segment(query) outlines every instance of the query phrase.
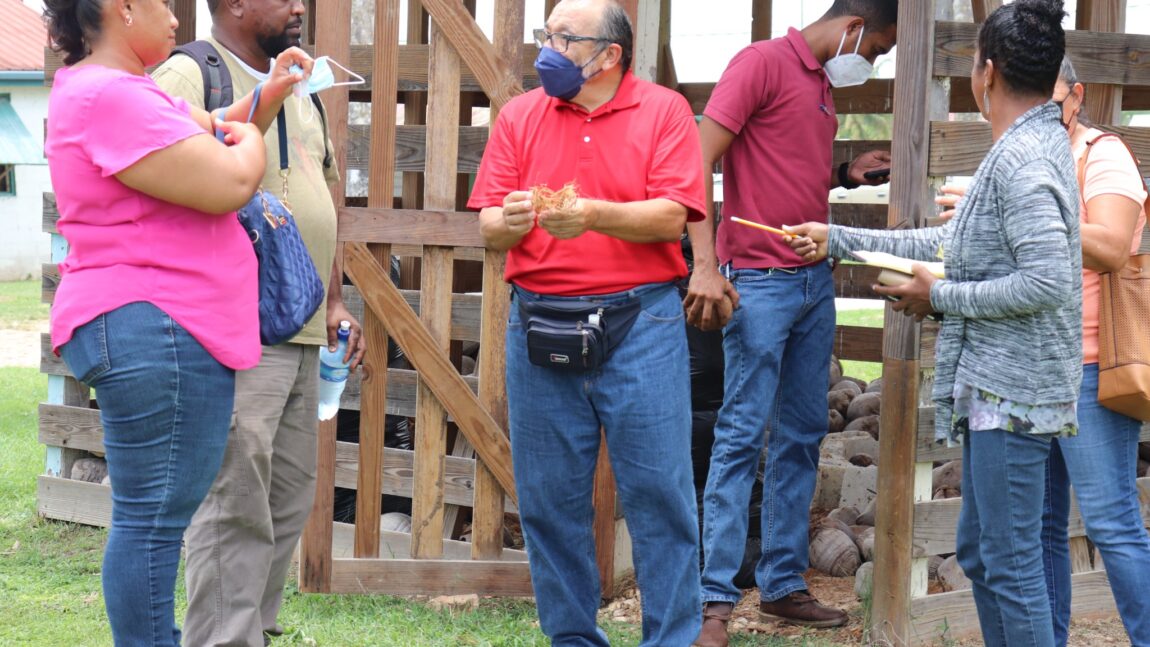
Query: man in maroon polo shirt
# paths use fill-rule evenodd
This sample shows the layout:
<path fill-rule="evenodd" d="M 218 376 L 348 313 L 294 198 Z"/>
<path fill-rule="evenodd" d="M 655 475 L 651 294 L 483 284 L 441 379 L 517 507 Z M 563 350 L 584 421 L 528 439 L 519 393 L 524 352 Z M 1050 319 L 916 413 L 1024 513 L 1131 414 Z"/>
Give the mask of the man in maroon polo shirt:
<path fill-rule="evenodd" d="M 717 229 L 717 245 L 711 220 L 687 224 L 696 263 L 685 304 L 689 323 L 708 329 L 723 327 L 726 389 L 717 424 L 704 501 L 703 631 L 698 645 L 727 646 L 726 622 L 741 593 L 732 582 L 743 560 L 749 497 L 768 432 L 762 515 L 762 552 L 756 570 L 763 617 L 816 627 L 838 626 L 848 621 L 846 613 L 820 604 L 807 590 L 809 508 L 815 485 L 820 442 L 827 430 L 825 391 L 835 325 L 834 292 L 830 266 L 826 262 L 804 265 L 780 236 L 724 221 Z M 801 31 L 791 29 L 785 37 L 754 43 L 735 56 L 717 84 L 700 125 L 705 183 L 710 199 L 712 166 L 721 156 L 724 176 L 723 213 L 777 228 L 809 221 L 827 222 L 829 189 L 885 182 L 887 177 L 865 178 L 867 171 L 890 170 L 889 152 L 871 151 L 838 166 L 833 165 L 832 148 L 838 125 L 830 88 L 862 84 L 870 75 L 874 58 L 894 47 L 898 0 L 836 0 L 825 15 Z M 730 301 L 739 305 L 729 317 Z"/>
<path fill-rule="evenodd" d="M 540 52 L 536 64 L 543 87 L 515 98 L 502 109 L 489 139 L 468 207 L 480 210 L 480 229 L 489 248 L 507 250 L 506 278 L 514 287 L 506 340 L 507 383 L 511 444 L 519 507 L 541 627 L 555 645 L 607 646 L 606 635 L 595 625 L 601 590 L 594 556 L 592 486 L 602 426 L 633 545 L 636 578 L 643 598 L 643 646 L 687 646 L 695 639 L 700 628 L 697 514 L 690 456 L 689 372 L 683 312 L 674 283 L 687 275 L 678 240 L 686 222 L 704 218 L 703 178 L 696 125 L 688 104 L 679 94 L 636 78 L 629 70 L 633 39 L 629 17 L 615 0 L 563 0 L 535 36 Z M 578 329 L 607 328 L 608 354 L 604 362 L 587 368 L 584 354 L 551 345 L 559 336 L 532 322 L 541 309 L 579 308 Z M 532 199 L 541 187 L 556 190 L 574 182 L 573 199 L 535 208 Z"/>

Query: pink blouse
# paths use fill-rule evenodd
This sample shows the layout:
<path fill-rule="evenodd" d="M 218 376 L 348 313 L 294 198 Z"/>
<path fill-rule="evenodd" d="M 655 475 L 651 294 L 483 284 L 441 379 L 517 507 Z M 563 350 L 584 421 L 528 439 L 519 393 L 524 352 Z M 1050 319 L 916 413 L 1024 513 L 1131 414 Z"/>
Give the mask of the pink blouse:
<path fill-rule="evenodd" d="M 216 215 L 163 201 L 126 186 L 114 176 L 148 155 L 206 131 L 191 119 L 187 102 L 167 96 L 150 78 L 94 65 L 59 69 L 50 95 L 45 149 L 60 216 L 57 228 L 69 243 L 68 257 L 60 264 L 61 280 L 51 311 L 51 336 L 54 350 L 68 342 L 76 329 L 100 315 L 132 302 L 149 302 L 164 311 L 201 343 L 214 358 L 232 369 L 252 368 L 260 359 L 256 262 L 251 243 L 233 213 Z M 180 182 L 180 168 L 171 168 L 170 181 Z"/>

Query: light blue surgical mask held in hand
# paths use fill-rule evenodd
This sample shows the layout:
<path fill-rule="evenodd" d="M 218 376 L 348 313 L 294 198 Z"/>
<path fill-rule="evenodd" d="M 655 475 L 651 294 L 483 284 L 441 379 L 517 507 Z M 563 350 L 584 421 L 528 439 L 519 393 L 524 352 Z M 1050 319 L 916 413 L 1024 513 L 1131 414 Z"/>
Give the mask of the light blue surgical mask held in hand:
<path fill-rule="evenodd" d="M 295 84 L 293 92 L 297 98 L 302 98 L 308 94 L 313 94 L 337 86 L 346 86 L 365 84 L 364 78 L 327 56 L 321 56 L 316 58 L 310 75 L 305 80 Z M 335 77 L 331 66 L 335 66 L 347 73 L 351 80 L 339 82 L 335 81 Z M 314 109 L 312 102 L 308 101 L 299 103 L 301 112 L 305 109 L 301 105 L 306 102 L 310 109 L 308 116 L 305 119 L 301 113 L 301 118 L 306 123 L 311 120 Z M 292 65 L 288 70 L 294 73 L 303 73 L 302 68 L 298 65 Z"/>
<path fill-rule="evenodd" d="M 865 30 L 864 26 L 860 31 L 856 45 L 853 53 L 842 54 L 842 51 L 848 32 L 844 31 L 838 50 L 834 56 L 824 64 L 824 70 L 831 85 L 837 88 L 856 86 L 865 83 L 870 77 L 873 71 L 873 65 L 864 57 L 858 53 Z"/>

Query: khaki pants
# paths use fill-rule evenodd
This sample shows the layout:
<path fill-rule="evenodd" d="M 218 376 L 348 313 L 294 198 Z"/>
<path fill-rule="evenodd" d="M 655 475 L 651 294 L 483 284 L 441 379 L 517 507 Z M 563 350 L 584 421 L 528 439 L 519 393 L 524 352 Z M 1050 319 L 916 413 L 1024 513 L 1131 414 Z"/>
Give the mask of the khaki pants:
<path fill-rule="evenodd" d="M 263 631 L 274 629 L 291 558 L 314 501 L 317 435 L 318 347 L 293 344 L 265 346 L 259 366 L 236 374 L 235 406 L 224 461 L 208 495 L 196 513 L 186 534 L 187 559 L 186 574 L 188 604 L 183 643 L 190 646 L 264 646 Z"/>

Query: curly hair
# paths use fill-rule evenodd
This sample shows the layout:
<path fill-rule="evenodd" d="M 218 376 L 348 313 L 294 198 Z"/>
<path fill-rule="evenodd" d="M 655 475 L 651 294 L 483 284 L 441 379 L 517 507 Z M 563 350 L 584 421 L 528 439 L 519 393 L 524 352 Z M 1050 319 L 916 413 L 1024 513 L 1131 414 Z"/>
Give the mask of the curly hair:
<path fill-rule="evenodd" d="M 1018 94 L 1049 97 L 1058 78 L 1065 51 L 1065 35 L 1061 20 L 1066 16 L 1062 0 L 1017 0 L 1013 3 L 1001 6 L 989 16 L 979 31 L 977 68 L 981 69 L 987 60 L 993 61 L 1009 89 Z"/>
<path fill-rule="evenodd" d="M 44 0 L 45 7 L 44 14 L 54 51 L 65 51 L 64 65 L 72 65 L 84 59 L 90 52 L 90 43 L 99 36 L 102 30 L 102 17 L 103 5 L 102 0 Z"/>

